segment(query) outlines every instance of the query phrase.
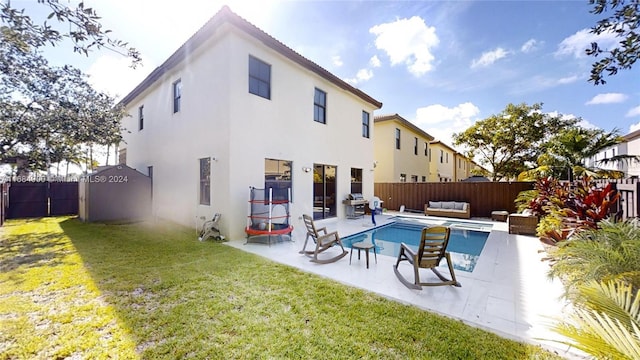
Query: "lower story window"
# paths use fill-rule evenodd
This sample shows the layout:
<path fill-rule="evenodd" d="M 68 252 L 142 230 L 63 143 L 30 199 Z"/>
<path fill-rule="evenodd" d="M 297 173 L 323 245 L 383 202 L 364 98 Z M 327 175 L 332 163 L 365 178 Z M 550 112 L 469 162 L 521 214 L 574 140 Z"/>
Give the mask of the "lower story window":
<path fill-rule="evenodd" d="M 285 200 L 289 199 L 289 189 L 292 189 L 292 162 L 287 160 L 270 159 L 266 158 L 265 161 L 265 192 L 272 188 L 272 195 L 274 200 Z"/>
<path fill-rule="evenodd" d="M 210 167 L 211 163 L 211 159 L 207 157 L 208 158 L 202 158 L 199 160 L 200 166 L 200 182 L 199 203 L 202 205 L 210 205 L 211 185 L 210 180 L 211 174 Z"/>

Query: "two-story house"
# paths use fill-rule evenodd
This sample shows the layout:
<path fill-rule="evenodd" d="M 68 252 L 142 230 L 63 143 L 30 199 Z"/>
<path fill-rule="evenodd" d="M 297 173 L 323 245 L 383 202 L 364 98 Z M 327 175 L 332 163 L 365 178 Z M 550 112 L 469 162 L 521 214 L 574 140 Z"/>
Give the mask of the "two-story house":
<path fill-rule="evenodd" d="M 226 5 L 122 100 L 130 116 L 122 120 L 125 130 L 120 148 L 121 162 L 152 176 L 153 215 L 194 227 L 202 216 L 209 218 L 216 212 L 222 213 L 220 229 L 229 238 L 243 238 L 248 215 L 250 188 L 290 188 L 292 224 L 302 231 L 301 214 L 313 214 L 316 219 L 345 216 L 346 210 L 340 202 L 351 192 L 354 181 L 365 197 L 372 197 L 374 177 L 373 114 L 382 104 L 301 55 L 234 13 Z"/>
<path fill-rule="evenodd" d="M 430 182 L 449 182 L 456 181 L 455 173 L 456 171 L 455 160 L 456 150 L 444 143 L 438 140 L 429 143 L 431 152 L 430 161 Z"/>
<path fill-rule="evenodd" d="M 429 143 L 435 139 L 430 135 L 399 115 L 394 113 L 393 115 L 376 116 L 374 121 L 375 135 L 374 143 L 375 165 L 376 163 L 374 181 L 380 183 L 389 182 L 429 182 Z"/>
<path fill-rule="evenodd" d="M 454 152 L 454 181 L 460 181 L 464 180 L 468 178 L 472 175 L 471 172 L 475 165 L 471 160 L 464 155 L 458 152 Z"/>
<path fill-rule="evenodd" d="M 633 156 L 640 156 L 640 130 L 636 130 L 623 136 L 624 141 L 613 146 L 607 148 L 590 158 L 584 160 L 585 166 L 588 168 L 595 168 L 620 171 L 624 173 L 626 177 L 640 177 L 640 165 L 637 161 L 631 160 L 603 163 L 602 160 L 624 155 Z"/>

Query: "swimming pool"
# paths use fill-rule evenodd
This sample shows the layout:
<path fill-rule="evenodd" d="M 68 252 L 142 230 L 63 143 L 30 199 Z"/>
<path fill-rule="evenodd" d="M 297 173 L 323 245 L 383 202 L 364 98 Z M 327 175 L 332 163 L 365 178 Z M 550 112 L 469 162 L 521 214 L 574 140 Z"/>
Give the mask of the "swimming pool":
<path fill-rule="evenodd" d="M 393 223 L 377 228 L 343 238 L 342 241 L 345 246 L 350 247 L 352 243 L 363 241 L 369 241 L 373 243 L 378 254 L 397 257 L 400 249 L 400 243 L 403 242 L 408 245 L 414 250 L 418 248 L 422 228 L 426 226 L 425 223 L 400 220 Z M 472 272 L 477 262 L 490 232 L 473 230 L 451 226 L 450 240 L 447 249 L 450 253 L 455 269 L 470 272 Z"/>

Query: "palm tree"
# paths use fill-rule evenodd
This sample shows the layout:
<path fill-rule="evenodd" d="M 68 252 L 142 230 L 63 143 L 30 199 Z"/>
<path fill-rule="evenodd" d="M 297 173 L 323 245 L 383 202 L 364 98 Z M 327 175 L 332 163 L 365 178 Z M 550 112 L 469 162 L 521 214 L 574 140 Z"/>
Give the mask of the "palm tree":
<path fill-rule="evenodd" d="M 569 127 L 560 131 L 549 139 L 543 146 L 545 153 L 538 160 L 538 167 L 521 174 L 520 178 L 539 178 L 541 173 L 543 177 L 551 175 L 564 178 L 565 173 L 569 182 L 576 176 L 584 175 L 596 178 L 620 178 L 624 176 L 623 172 L 615 170 L 609 170 L 596 167 L 589 167 L 585 166 L 585 160 L 593 157 L 605 150 L 624 141 L 617 129 L 607 133 L 601 129 L 589 129 L 581 127 Z M 640 157 L 631 155 L 618 155 L 598 161 L 599 164 L 617 163 L 623 161 L 639 161 Z"/>
<path fill-rule="evenodd" d="M 625 175 L 620 172 L 616 172 L 604 173 L 603 169 L 593 168 L 587 168 L 584 164 L 585 159 L 593 157 L 608 148 L 624 141 L 616 129 L 608 133 L 601 129 L 588 129 L 580 127 L 571 127 L 561 131 L 550 139 L 546 145 L 546 152 L 565 166 L 568 176 L 568 180 L 572 180 L 574 175 L 585 175 L 602 177 L 602 175 L 607 175 L 615 177 L 621 177 Z"/>

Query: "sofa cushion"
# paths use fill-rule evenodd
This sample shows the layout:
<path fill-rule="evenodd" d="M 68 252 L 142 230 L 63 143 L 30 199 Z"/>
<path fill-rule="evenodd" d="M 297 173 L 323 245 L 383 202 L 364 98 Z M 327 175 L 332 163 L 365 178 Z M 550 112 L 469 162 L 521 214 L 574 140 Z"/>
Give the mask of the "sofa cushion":
<path fill-rule="evenodd" d="M 432 208 L 437 209 L 442 207 L 442 202 L 430 201 L 429 200 L 429 204 L 428 208 Z"/>
<path fill-rule="evenodd" d="M 445 209 L 450 209 L 450 210 L 454 209 L 455 205 L 455 202 L 451 201 L 446 201 L 448 202 L 442 202 L 442 208 Z"/>
<path fill-rule="evenodd" d="M 461 202 L 455 202 L 454 205 L 454 209 L 457 210 L 464 210 L 464 205 L 467 203 Z"/>
<path fill-rule="evenodd" d="M 467 211 L 469 207 L 469 203 L 463 203 L 463 207 L 462 209 L 463 211 Z"/>

